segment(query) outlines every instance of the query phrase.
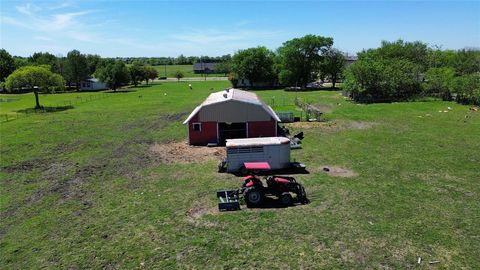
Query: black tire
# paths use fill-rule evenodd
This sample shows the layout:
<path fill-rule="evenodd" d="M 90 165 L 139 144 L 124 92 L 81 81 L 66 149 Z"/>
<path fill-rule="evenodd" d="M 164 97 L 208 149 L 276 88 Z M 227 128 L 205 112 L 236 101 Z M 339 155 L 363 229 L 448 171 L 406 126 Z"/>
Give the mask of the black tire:
<path fill-rule="evenodd" d="M 285 206 L 285 207 L 293 205 L 293 199 L 290 193 L 286 192 L 284 193 L 282 193 L 281 197 L 280 195 L 280 200 L 283 206 Z"/>
<path fill-rule="evenodd" d="M 244 176 L 248 174 L 250 172 L 245 168 L 247 167 L 243 166 L 239 169 L 240 174 Z"/>
<path fill-rule="evenodd" d="M 261 191 L 254 187 L 250 187 L 248 188 L 247 188 L 244 194 L 244 196 L 247 207 L 257 207 L 261 205 L 263 201 L 263 195 Z"/>

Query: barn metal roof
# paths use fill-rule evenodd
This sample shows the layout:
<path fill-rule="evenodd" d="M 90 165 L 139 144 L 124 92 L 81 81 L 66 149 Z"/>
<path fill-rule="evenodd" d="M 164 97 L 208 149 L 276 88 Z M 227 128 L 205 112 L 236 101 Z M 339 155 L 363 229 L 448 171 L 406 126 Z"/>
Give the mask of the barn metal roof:
<path fill-rule="evenodd" d="M 201 108 L 215 104 L 230 101 L 235 101 L 257 105 L 261 107 L 273 118 L 277 121 L 281 122 L 280 118 L 276 114 L 271 107 L 266 104 L 254 93 L 233 88 L 222 91 L 212 93 L 198 106 L 197 106 L 183 123 L 185 124 L 200 111 Z"/>
<path fill-rule="evenodd" d="M 290 144 L 290 140 L 288 138 L 284 137 L 262 137 L 260 138 L 256 138 L 234 139 L 227 139 L 226 142 L 226 147 L 237 147 L 252 146 L 271 145 Z"/>

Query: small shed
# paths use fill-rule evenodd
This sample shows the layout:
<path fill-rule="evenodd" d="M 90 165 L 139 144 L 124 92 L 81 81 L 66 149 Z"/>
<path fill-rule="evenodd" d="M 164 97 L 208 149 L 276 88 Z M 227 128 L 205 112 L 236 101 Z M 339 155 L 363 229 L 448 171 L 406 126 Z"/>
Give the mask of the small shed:
<path fill-rule="evenodd" d="M 235 172 L 244 170 L 245 163 L 267 163 L 270 170 L 282 169 L 290 166 L 290 140 L 285 137 L 266 137 L 264 138 L 234 139 L 227 140 L 226 145 L 227 155 L 225 160 L 227 168 L 227 172 Z"/>
<path fill-rule="evenodd" d="M 86 79 L 81 82 L 80 89 L 86 91 L 93 91 L 107 89 L 107 87 L 105 83 L 99 81 L 98 79 L 94 78 L 88 78 L 90 79 Z"/>
<path fill-rule="evenodd" d="M 281 121 L 277 114 L 254 93 L 232 88 L 210 94 L 205 101 L 195 108 L 184 122 L 188 127 L 188 131 L 189 143 L 193 145 L 206 145 L 210 143 L 221 145 L 225 144 L 226 139 L 269 137 L 273 137 L 277 135 L 277 125 Z"/>

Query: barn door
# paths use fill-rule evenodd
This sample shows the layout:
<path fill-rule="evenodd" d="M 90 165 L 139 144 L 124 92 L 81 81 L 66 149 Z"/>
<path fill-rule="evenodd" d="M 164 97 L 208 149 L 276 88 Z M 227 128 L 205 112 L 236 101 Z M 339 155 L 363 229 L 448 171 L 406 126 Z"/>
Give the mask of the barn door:
<path fill-rule="evenodd" d="M 219 144 L 221 145 L 225 145 L 225 143 L 226 139 L 247 138 L 247 128 L 246 123 L 219 123 Z"/>

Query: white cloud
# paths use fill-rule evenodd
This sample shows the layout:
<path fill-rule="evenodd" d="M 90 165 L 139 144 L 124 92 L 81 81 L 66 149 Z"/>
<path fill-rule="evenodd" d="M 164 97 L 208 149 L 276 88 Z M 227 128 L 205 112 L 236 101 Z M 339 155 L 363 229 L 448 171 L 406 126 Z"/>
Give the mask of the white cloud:
<path fill-rule="evenodd" d="M 59 38 L 68 38 L 81 41 L 90 42 L 95 42 L 95 35 L 88 24 L 84 22 L 86 15 L 94 12 L 89 10 L 70 12 L 56 12 L 49 14 L 49 12 L 37 6 L 29 4 L 15 7 L 21 15 L 13 17 L 14 13 L 8 16 L 4 16 L 1 18 L 3 23 L 14 26 L 31 30 L 35 33 L 41 34 L 37 36 L 45 37 L 45 35 L 43 34 L 54 35 Z M 67 6 L 58 6 L 53 9 L 56 10 Z"/>
<path fill-rule="evenodd" d="M 244 29 L 224 31 L 217 30 L 213 29 L 207 30 L 195 30 L 179 34 L 175 34 L 171 36 L 174 40 L 182 41 L 194 45 L 212 45 L 219 44 L 223 45 L 235 42 L 251 43 L 251 40 L 258 40 L 259 44 L 261 40 L 268 39 L 277 36 L 282 32 L 278 31 L 264 31 L 248 29 Z M 256 46 L 254 43 L 252 46 Z"/>
<path fill-rule="evenodd" d="M 33 4 L 28 3 L 23 5 L 17 6 L 16 7 L 17 11 L 25 15 L 32 15 L 32 14 L 41 10 L 41 8 Z"/>
<path fill-rule="evenodd" d="M 2 24 L 30 30 L 28 34 L 17 37 L 17 40 L 24 40 L 33 39 L 41 42 L 23 45 L 22 52 L 28 47 L 36 47 L 30 53 L 40 49 L 51 48 L 47 51 L 54 53 L 65 53 L 69 50 L 78 49 L 92 53 L 98 53 L 104 56 L 162 56 L 169 55 L 173 56 L 182 54 L 187 55 L 219 55 L 231 53 L 237 50 L 269 43 L 273 40 L 277 39 L 283 34 L 280 30 L 268 31 L 263 31 L 253 28 L 250 21 L 240 21 L 231 28 L 227 29 L 209 28 L 211 29 L 187 28 L 174 33 L 164 32 L 158 32 L 155 36 L 148 32 L 148 37 L 143 37 L 148 31 L 142 27 L 135 31 L 135 24 L 127 30 L 113 18 L 97 10 L 81 10 L 71 2 L 58 2 L 54 4 L 48 4 L 37 5 L 27 4 L 16 6 L 17 12 L 11 12 L 6 16 L 0 13 Z M 124 33 L 137 33 L 131 39 Z"/>
<path fill-rule="evenodd" d="M 35 36 L 33 37 L 35 40 L 46 41 L 51 41 L 53 40 L 49 37 L 43 36 Z"/>
<path fill-rule="evenodd" d="M 62 9 L 65 8 L 73 6 L 73 2 L 67 1 L 62 1 L 57 4 L 49 6 L 47 9 L 52 10 Z"/>

